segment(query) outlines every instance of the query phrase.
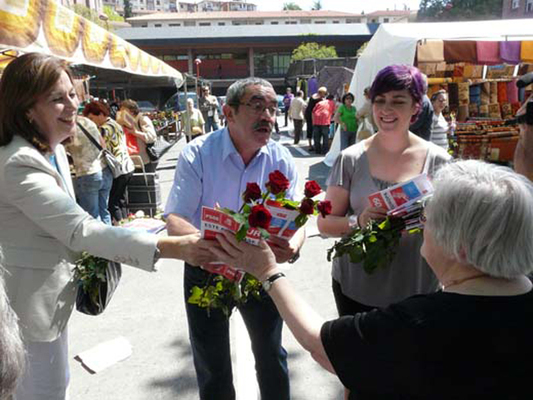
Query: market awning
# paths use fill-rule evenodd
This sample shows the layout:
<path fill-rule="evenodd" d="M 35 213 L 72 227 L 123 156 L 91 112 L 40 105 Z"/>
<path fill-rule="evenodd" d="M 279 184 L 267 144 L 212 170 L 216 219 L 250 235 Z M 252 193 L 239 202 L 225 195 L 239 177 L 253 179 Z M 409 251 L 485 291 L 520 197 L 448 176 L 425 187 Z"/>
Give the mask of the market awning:
<path fill-rule="evenodd" d="M 151 77 L 167 77 L 173 79 L 177 87 L 182 86 L 183 78 L 181 73 L 167 64 L 143 51 L 131 44 L 82 17 L 52 0 L 28 0 L 24 1 L 10 0 L 0 1 L 0 49 L 11 49 L 25 53 L 32 52 L 39 52 L 51 54 L 74 63 L 115 70 Z"/>

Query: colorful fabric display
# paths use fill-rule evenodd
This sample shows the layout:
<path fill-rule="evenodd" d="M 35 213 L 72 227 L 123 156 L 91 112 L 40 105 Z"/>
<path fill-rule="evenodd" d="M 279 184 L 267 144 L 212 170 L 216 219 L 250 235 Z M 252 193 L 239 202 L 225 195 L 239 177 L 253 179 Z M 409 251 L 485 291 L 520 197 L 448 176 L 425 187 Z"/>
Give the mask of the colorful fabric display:
<path fill-rule="evenodd" d="M 450 108 L 457 108 L 459 104 L 459 91 L 458 84 L 456 83 L 449 83 L 448 86 L 448 97 Z"/>
<path fill-rule="evenodd" d="M 469 96 L 469 100 L 470 104 L 476 104 L 476 107 L 480 105 L 481 103 L 481 85 L 474 85 L 470 86 Z M 471 111 L 470 115 L 472 116 L 473 114 Z M 476 113 L 477 115 L 477 111 L 476 109 Z"/>
<path fill-rule="evenodd" d="M 495 41 L 476 41 L 477 56 L 478 64 L 489 65 L 493 65 L 502 63 L 500 56 L 500 47 L 499 42 Z"/>
<path fill-rule="evenodd" d="M 497 82 L 490 82 L 490 104 L 498 103 L 498 87 Z"/>
<path fill-rule="evenodd" d="M 444 58 L 447 63 L 464 62 L 472 63 L 473 64 L 477 64 L 477 58 L 476 41 L 444 41 Z"/>
<path fill-rule="evenodd" d="M 520 56 L 521 46 L 521 41 L 501 41 L 500 44 L 500 56 L 503 61 L 509 64 L 519 64 L 521 60 Z"/>
<path fill-rule="evenodd" d="M 444 61 L 444 49 L 442 40 L 423 40 L 418 42 L 417 47 L 417 59 L 419 63 L 423 62 L 428 63 L 433 63 L 440 62 Z"/>
<path fill-rule="evenodd" d="M 512 113 L 513 117 L 517 113 L 521 106 L 521 104 L 520 102 L 516 102 L 511 104 Z"/>
<path fill-rule="evenodd" d="M 501 119 L 501 115 L 500 106 L 498 103 L 492 103 L 494 104 L 489 104 L 489 117 L 492 118 L 497 119 Z"/>
<path fill-rule="evenodd" d="M 458 89 L 459 105 L 468 105 L 469 103 L 469 83 L 465 82 L 461 83 L 458 83 Z"/>
<path fill-rule="evenodd" d="M 464 75 L 464 64 L 455 64 L 453 73 L 453 77 L 463 77 Z"/>
<path fill-rule="evenodd" d="M 468 104 L 466 105 L 460 105 L 458 109 L 457 120 L 460 122 L 464 122 L 468 119 L 469 115 L 469 106 Z"/>
<path fill-rule="evenodd" d="M 521 58 L 522 62 L 529 63 L 533 63 L 533 41 L 522 41 L 521 44 Z"/>
<path fill-rule="evenodd" d="M 452 78 L 428 78 L 428 85 L 440 85 L 453 82 L 452 81 Z"/>
<path fill-rule="evenodd" d="M 512 112 L 512 108 L 510 103 L 502 103 L 501 106 L 502 115 L 503 119 L 508 119 L 512 118 L 513 114 Z"/>
<path fill-rule="evenodd" d="M 436 74 L 437 64 L 438 63 L 419 63 L 418 65 L 418 69 L 427 76 L 433 76 Z"/>
<path fill-rule="evenodd" d="M 519 102 L 519 98 L 518 89 L 516 85 L 516 80 L 512 80 L 514 81 L 507 82 L 507 94 L 508 102 L 510 103 L 514 103 Z"/>
<path fill-rule="evenodd" d="M 481 105 L 479 108 L 479 116 L 481 117 L 488 118 L 489 116 L 489 108 L 488 104 L 486 105 Z"/>
<path fill-rule="evenodd" d="M 498 103 L 502 104 L 508 102 L 507 91 L 507 82 L 498 82 L 497 85 L 498 89 L 498 93 L 497 100 L 498 98 Z"/>
<path fill-rule="evenodd" d="M 489 82 L 485 82 L 481 84 L 481 86 L 480 101 L 481 105 L 488 105 L 490 102 L 490 84 Z M 488 112 L 488 107 L 487 109 L 487 114 Z"/>
<path fill-rule="evenodd" d="M 469 106 L 469 117 L 477 117 L 479 114 L 479 108 L 478 104 L 474 103 L 470 103 Z"/>

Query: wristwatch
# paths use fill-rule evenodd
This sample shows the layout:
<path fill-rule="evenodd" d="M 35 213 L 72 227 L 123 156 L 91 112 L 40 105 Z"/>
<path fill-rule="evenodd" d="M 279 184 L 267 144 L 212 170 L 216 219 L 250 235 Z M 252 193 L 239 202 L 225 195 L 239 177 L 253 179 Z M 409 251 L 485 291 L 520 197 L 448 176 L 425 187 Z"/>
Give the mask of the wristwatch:
<path fill-rule="evenodd" d="M 265 292 L 268 292 L 271 288 L 273 283 L 278 279 L 282 277 L 285 277 L 285 274 L 281 272 L 274 274 L 262 282 L 262 286 Z"/>
<path fill-rule="evenodd" d="M 348 221 L 349 228 L 351 229 L 353 229 L 361 227 L 359 226 L 358 215 L 352 214 L 354 215 L 350 215 Z"/>

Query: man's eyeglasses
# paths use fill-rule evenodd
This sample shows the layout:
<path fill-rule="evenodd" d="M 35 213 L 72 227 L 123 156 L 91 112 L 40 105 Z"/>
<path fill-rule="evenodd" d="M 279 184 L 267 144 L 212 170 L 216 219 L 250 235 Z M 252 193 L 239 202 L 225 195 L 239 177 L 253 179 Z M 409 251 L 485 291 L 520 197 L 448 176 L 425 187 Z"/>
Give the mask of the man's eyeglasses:
<path fill-rule="evenodd" d="M 421 200 L 421 208 L 420 215 L 419 219 L 422 224 L 424 224 L 427 222 L 426 209 L 432 198 L 432 196 L 429 196 Z"/>
<path fill-rule="evenodd" d="M 238 103 L 247 107 L 254 114 L 258 116 L 263 114 L 266 109 L 269 112 L 270 116 L 275 116 L 277 115 L 278 107 L 274 105 L 264 105 L 266 104 L 260 101 L 250 101 L 252 102 L 244 103 Z"/>

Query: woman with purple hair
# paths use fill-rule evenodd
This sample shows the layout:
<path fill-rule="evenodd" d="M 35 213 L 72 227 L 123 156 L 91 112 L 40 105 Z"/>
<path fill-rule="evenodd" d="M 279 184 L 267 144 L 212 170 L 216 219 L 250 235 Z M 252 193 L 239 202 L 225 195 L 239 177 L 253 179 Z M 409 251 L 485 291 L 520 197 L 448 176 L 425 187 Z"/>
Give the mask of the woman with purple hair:
<path fill-rule="evenodd" d="M 371 219 L 380 220 L 386 218 L 386 210 L 369 205 L 368 196 L 395 184 L 407 181 L 422 173 L 432 176 L 438 167 L 447 162 L 451 158 L 444 150 L 410 132 L 409 127 L 416 119 L 420 110 L 425 90 L 425 82 L 419 70 L 415 67 L 403 65 L 391 65 L 378 72 L 370 91 L 374 120 L 378 128 L 377 134 L 341 152 L 330 173 L 326 198 L 332 202 L 332 213 L 323 219 L 319 217 L 318 226 L 321 233 L 333 237 L 340 237 L 349 233 L 358 226 L 365 226 Z M 367 274 L 360 265 L 351 264 L 348 255 L 333 260 L 333 290 L 340 316 L 372 310 L 377 307 L 384 307 L 413 295 L 434 292 L 438 286 L 436 278 L 420 255 L 421 235 L 407 235 L 402 238 L 395 258 L 388 267 L 376 270 L 372 275 Z"/>

